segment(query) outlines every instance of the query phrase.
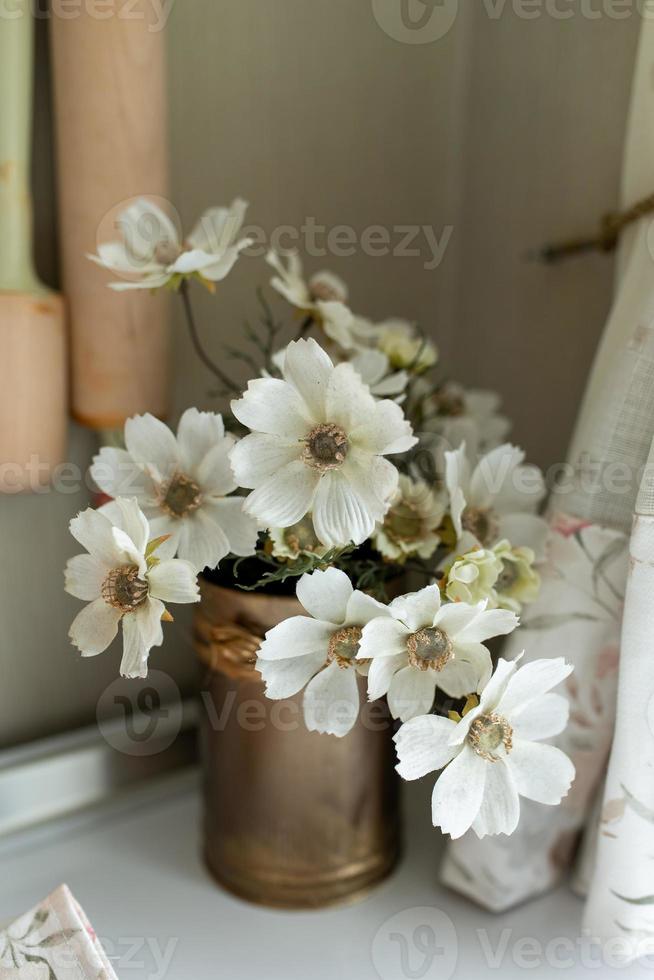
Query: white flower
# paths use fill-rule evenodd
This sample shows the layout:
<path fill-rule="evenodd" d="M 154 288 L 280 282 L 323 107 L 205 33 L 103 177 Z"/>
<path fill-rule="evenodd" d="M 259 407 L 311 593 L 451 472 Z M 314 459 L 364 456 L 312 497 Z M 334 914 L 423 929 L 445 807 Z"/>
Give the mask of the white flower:
<path fill-rule="evenodd" d="M 499 414 L 500 398 L 496 392 L 477 389 L 466 389 L 456 382 L 448 381 L 432 393 L 425 396 L 423 401 L 424 427 L 439 434 L 446 449 L 465 443 L 468 459 L 472 461 L 500 445 L 509 432 L 511 425 L 507 418 Z"/>
<path fill-rule="evenodd" d="M 382 351 L 365 348 L 358 348 L 350 358 L 349 362 L 365 384 L 370 388 L 372 394 L 378 397 L 391 397 L 400 403 L 404 400 L 404 393 L 410 377 L 405 370 L 393 372 L 388 357 Z"/>
<path fill-rule="evenodd" d="M 399 479 L 398 489 L 382 522 L 378 526 L 373 537 L 373 544 L 384 557 L 396 561 L 403 561 L 410 555 L 415 554 L 424 559 L 430 558 L 441 541 L 438 530 L 445 515 L 445 506 L 443 500 L 424 483 L 402 474 Z"/>
<path fill-rule="evenodd" d="M 217 207 L 206 210 L 185 242 L 181 242 L 175 224 L 157 205 L 145 199 L 139 199 L 122 212 L 117 221 L 124 239 L 99 245 L 98 254 L 87 256 L 94 262 L 121 277 L 123 281 L 110 283 L 111 288 L 119 291 L 133 289 L 155 289 L 195 276 L 210 284 L 224 279 L 232 269 L 242 251 L 252 243 L 252 239 L 238 239 L 244 220 L 247 203 L 237 198 L 229 208 Z"/>
<path fill-rule="evenodd" d="M 491 637 L 508 634 L 519 624 L 514 613 L 503 610 L 487 610 L 485 601 L 474 606 L 463 603 L 447 603 L 442 605 L 439 587 L 431 584 L 418 592 L 396 598 L 389 606 L 390 617 L 372 621 L 364 628 L 358 657 L 371 660 L 368 691 L 371 701 L 387 693 L 390 713 L 404 721 L 430 711 L 438 688 L 451 697 L 458 698 L 481 691 L 490 676 L 492 668 L 490 653 L 482 643 Z"/>
<path fill-rule="evenodd" d="M 190 408 L 181 416 L 176 437 L 164 423 L 149 414 L 128 419 L 125 425 L 125 450 L 105 446 L 95 458 L 90 472 L 98 487 L 112 497 L 134 495 L 149 520 L 153 537 L 171 535 L 160 553 L 170 556 L 177 554 L 199 570 L 207 566 L 215 567 L 229 552 L 243 557 L 254 553 L 258 532 L 256 522 L 243 511 L 244 497 L 229 496 L 237 487 L 229 460 L 229 453 L 235 441 L 233 436 L 226 434 L 221 415 Z M 109 515 L 113 513 L 113 504 L 107 504 Z"/>
<path fill-rule="evenodd" d="M 438 348 L 431 342 L 419 336 L 413 324 L 407 321 L 399 319 L 390 319 L 376 325 L 375 330 L 377 345 L 382 352 L 386 354 L 392 367 L 396 369 L 409 369 L 416 374 L 422 373 L 438 361 Z"/>
<path fill-rule="evenodd" d="M 505 444 L 486 454 L 472 471 L 466 453 L 466 447 L 463 443 L 457 450 L 445 453 L 446 467 L 446 484 L 449 495 L 452 520 L 459 541 L 465 531 L 469 532 L 480 545 L 487 548 L 506 538 L 518 546 L 531 547 L 539 561 L 543 556 L 548 531 L 546 522 L 534 514 L 545 493 L 545 486 L 542 474 L 537 467 L 523 465 L 524 451 L 510 444 Z"/>
<path fill-rule="evenodd" d="M 390 400 L 376 400 L 349 364 L 335 365 L 313 339 L 295 341 L 287 347 L 282 379 L 262 378 L 251 380 L 242 398 L 231 403 L 235 418 L 255 431 L 240 441 L 229 454 L 238 485 L 255 490 L 246 500 L 245 510 L 268 527 L 295 526 L 310 511 L 319 540 L 329 547 L 363 543 L 385 514 L 398 483 L 398 470 L 383 456 L 408 451 L 417 441 L 399 406 Z"/>
<path fill-rule="evenodd" d="M 575 775 L 574 766 L 559 748 L 539 742 L 561 732 L 567 724 L 569 705 L 565 698 L 548 692 L 567 677 L 572 669 L 562 658 L 533 661 L 516 671 L 516 662 L 500 660 L 493 676 L 481 694 L 480 703 L 457 721 L 434 715 L 425 715 L 413 719 L 401 727 L 395 738 L 399 762 L 397 770 L 404 779 L 414 779 L 444 768 L 436 783 L 432 798 L 432 822 L 454 838 L 460 837 L 471 827 L 478 836 L 513 833 L 519 820 L 519 796 L 547 805 L 557 805 L 567 793 Z"/>
<path fill-rule="evenodd" d="M 266 260 L 278 274 L 271 279 L 271 285 L 291 304 L 318 323 L 328 337 L 347 350 L 351 349 L 370 332 L 366 321 L 355 317 L 347 305 L 348 291 L 346 284 L 336 275 L 327 271 L 318 272 L 307 281 L 304 279 L 302 264 L 297 252 L 289 252 L 286 268 L 279 254 L 272 249 L 267 255 Z"/>
<path fill-rule="evenodd" d="M 497 605 L 495 586 L 504 568 L 502 560 L 493 549 L 487 549 L 477 546 L 472 536 L 466 533 L 461 541 L 463 554 L 445 568 L 445 595 L 453 602 L 475 603 L 486 600 L 491 606 Z"/>
<path fill-rule="evenodd" d="M 76 617 L 68 634 L 84 657 L 100 654 L 108 647 L 116 635 L 121 621 L 123 629 L 123 653 L 120 672 L 125 677 L 146 677 L 149 650 L 163 643 L 162 617 L 166 611 L 164 602 L 189 603 L 200 601 L 194 569 L 189 563 L 178 559 L 159 560 L 156 556 L 157 540 L 149 543 L 150 533 L 148 524 L 135 499 L 115 500 L 114 520 L 89 507 L 70 522 L 70 533 L 90 552 L 69 559 L 65 571 L 65 588 L 68 593 L 89 603 Z"/>
<path fill-rule="evenodd" d="M 304 717 L 308 730 L 344 736 L 351 730 L 358 716 L 360 701 L 357 675 L 366 673 L 367 665 L 356 659 L 362 628 L 372 619 L 389 615 L 386 607 L 361 591 L 354 591 L 347 574 L 332 567 L 325 570 L 303 575 L 297 586 L 297 597 L 309 615 L 289 618 L 268 632 L 259 650 L 257 666 L 266 685 L 266 695 L 272 699 L 284 699 L 294 695 L 307 685 L 304 697 Z"/>
<path fill-rule="evenodd" d="M 539 594 L 541 581 L 540 576 L 534 568 L 535 556 L 533 550 L 527 547 L 512 547 L 509 541 L 503 539 L 492 549 L 502 563 L 502 569 L 494 587 L 496 598 L 496 604 L 504 608 L 520 613 L 523 604 L 535 601 Z"/>

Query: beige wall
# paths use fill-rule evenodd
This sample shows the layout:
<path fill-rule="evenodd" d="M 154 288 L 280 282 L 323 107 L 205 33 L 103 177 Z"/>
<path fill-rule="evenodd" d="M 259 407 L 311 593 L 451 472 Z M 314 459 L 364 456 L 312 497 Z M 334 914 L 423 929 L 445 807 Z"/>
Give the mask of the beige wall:
<path fill-rule="evenodd" d="M 482 5 L 467 5 L 446 37 L 433 44 L 411 45 L 392 40 L 373 19 L 369 0 L 241 0 L 229 3 L 210 0 L 176 1 L 168 28 L 174 198 L 187 223 L 209 203 L 221 203 L 240 193 L 251 201 L 251 218 L 269 231 L 282 224 L 300 226 L 308 216 L 325 225 L 432 225 L 439 237 L 446 224 L 454 227 L 444 262 L 435 272 L 424 269 L 429 253 L 410 258 L 372 257 L 359 252 L 351 258 L 315 258 L 309 267 L 331 266 L 351 283 L 354 307 L 377 317 L 392 313 L 419 319 L 440 343 L 447 371 L 465 381 L 500 388 L 516 421 L 515 437 L 543 464 L 563 454 L 590 359 L 610 301 L 611 260 L 594 256 L 554 270 L 524 263 L 524 251 L 546 239 L 585 230 L 616 200 L 622 139 L 637 28 L 637 20 L 522 20 L 507 6 L 499 19 L 490 18 Z M 79 661 L 65 635 L 78 603 L 62 593 L 62 565 L 75 549 L 65 530 L 68 519 L 87 501 L 84 494 L 0 500 L 0 746 L 91 720 L 99 695 L 118 670 L 116 650 L 92 661 Z M 198 295 L 198 313 L 210 347 L 219 356 L 223 338 L 240 345 L 243 317 L 257 315 L 252 286 L 268 278 L 262 260 L 244 260 L 216 297 Z M 41 44 L 36 184 L 39 265 L 49 281 L 56 282 L 45 51 Z M 211 381 L 194 359 L 179 323 L 176 354 L 176 406 L 211 405 Z M 172 641 L 152 658 L 187 687 L 194 673 L 186 616 L 180 616 Z M 93 451 L 93 436 L 78 429 L 73 432 L 72 458 L 82 466 Z"/>

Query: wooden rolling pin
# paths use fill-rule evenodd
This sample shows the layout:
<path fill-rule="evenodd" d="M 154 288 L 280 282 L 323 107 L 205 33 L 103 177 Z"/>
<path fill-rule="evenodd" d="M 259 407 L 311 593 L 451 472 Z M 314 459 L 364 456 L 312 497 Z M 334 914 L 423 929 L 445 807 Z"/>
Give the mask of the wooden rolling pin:
<path fill-rule="evenodd" d="M 92 4 L 80 4 L 72 18 L 51 17 L 55 97 L 60 224 L 64 290 L 70 315 L 72 358 L 72 412 L 77 421 L 96 429 L 118 429 L 128 416 L 147 411 L 163 417 L 167 410 L 168 354 L 167 300 L 163 295 L 153 296 L 147 291 L 113 292 L 107 285 L 113 275 L 93 265 L 85 255 L 96 252 L 98 241 L 120 238 L 114 218 L 134 196 L 165 197 L 167 192 L 167 162 L 164 32 L 157 29 L 151 0 L 130 3 L 130 17 L 121 16 L 121 5 L 115 6 L 112 16 L 99 18 Z"/>
<path fill-rule="evenodd" d="M 67 414 L 66 349 L 64 312 L 61 299 L 40 283 L 34 270 L 32 255 L 32 213 L 29 170 L 31 138 L 34 24 L 29 0 L 23 0 L 14 9 L 14 16 L 0 17 L 0 90 L 4 95 L 0 121 L 0 492 L 13 493 L 39 489 L 47 485 L 57 464 L 64 460 L 66 449 Z"/>

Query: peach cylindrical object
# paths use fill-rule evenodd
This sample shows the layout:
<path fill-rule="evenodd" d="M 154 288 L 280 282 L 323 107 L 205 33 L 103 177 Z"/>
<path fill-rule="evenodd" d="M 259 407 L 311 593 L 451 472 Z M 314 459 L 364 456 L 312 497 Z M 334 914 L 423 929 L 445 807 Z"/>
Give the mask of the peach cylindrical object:
<path fill-rule="evenodd" d="M 166 297 L 139 290 L 118 293 L 107 287 L 112 275 L 89 261 L 86 255 L 96 252 L 98 241 L 120 238 L 114 217 L 136 196 L 162 198 L 167 191 L 167 157 L 164 32 L 154 21 L 153 4 L 140 0 L 130 5 L 130 17 L 122 16 L 119 8 L 99 14 L 93 5 L 80 5 L 71 17 L 52 16 L 52 30 L 61 244 L 63 261 L 63 282 L 71 323 L 72 369 L 72 413 L 79 422 L 96 429 L 117 428 L 128 416 L 147 411 L 159 416 L 166 415 L 168 380 L 168 337 Z"/>

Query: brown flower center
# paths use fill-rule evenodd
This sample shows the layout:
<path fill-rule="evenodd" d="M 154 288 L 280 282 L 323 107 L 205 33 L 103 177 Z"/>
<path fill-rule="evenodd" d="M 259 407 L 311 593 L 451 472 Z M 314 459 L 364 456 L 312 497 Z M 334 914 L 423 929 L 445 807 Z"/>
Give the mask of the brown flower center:
<path fill-rule="evenodd" d="M 407 642 L 407 648 L 409 663 L 418 669 L 424 671 L 430 668 L 440 672 L 453 656 L 453 648 L 452 643 L 447 633 L 437 627 L 422 628 L 408 637 Z"/>
<path fill-rule="evenodd" d="M 312 429 L 305 440 L 306 445 L 303 454 L 304 462 L 315 468 L 325 471 L 337 468 L 343 463 L 349 450 L 349 443 L 345 431 L 338 425 L 331 423 L 323 423 Z"/>
<path fill-rule="evenodd" d="M 472 723 L 467 737 L 470 744 L 476 753 L 489 762 L 499 761 L 500 757 L 497 753 L 498 746 L 503 745 L 507 754 L 511 751 L 513 744 L 513 729 L 505 718 L 495 713 L 490 713 L 476 718 Z"/>
<path fill-rule="evenodd" d="M 291 552 L 298 554 L 303 551 L 308 552 L 313 552 L 320 547 L 320 543 L 316 535 L 311 518 L 307 516 L 301 521 L 296 524 L 284 529 L 283 536 L 284 541 Z"/>
<path fill-rule="evenodd" d="M 327 662 L 336 662 L 340 668 L 345 669 L 352 666 L 353 662 L 357 655 L 362 634 L 362 628 L 358 626 L 346 626 L 333 633 L 329 641 L 328 651 Z M 358 663 L 366 663 L 363 660 Z"/>
<path fill-rule="evenodd" d="M 157 244 L 154 253 L 155 261 L 163 265 L 172 265 L 181 253 L 179 247 L 171 241 L 163 240 Z"/>
<path fill-rule="evenodd" d="M 497 536 L 498 524 L 492 510 L 467 506 L 462 514 L 461 521 L 463 529 L 473 534 L 482 545 L 488 544 Z"/>
<path fill-rule="evenodd" d="M 198 508 L 202 501 L 202 495 L 199 486 L 184 474 L 176 473 L 163 488 L 161 494 L 161 506 L 173 517 L 182 517 Z"/>
<path fill-rule="evenodd" d="M 123 613 L 128 613 L 133 611 L 137 608 L 146 600 L 148 592 L 148 584 L 139 577 L 139 569 L 135 566 L 122 566 L 111 570 L 102 584 L 101 594 L 106 603 L 118 609 Z"/>

